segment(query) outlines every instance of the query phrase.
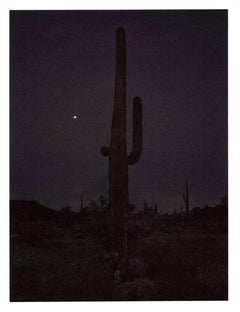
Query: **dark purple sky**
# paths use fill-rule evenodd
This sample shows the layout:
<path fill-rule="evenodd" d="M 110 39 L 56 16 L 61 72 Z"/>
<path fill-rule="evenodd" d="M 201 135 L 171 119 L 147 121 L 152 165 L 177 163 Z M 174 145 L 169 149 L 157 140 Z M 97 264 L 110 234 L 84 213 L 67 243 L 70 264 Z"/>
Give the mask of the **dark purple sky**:
<path fill-rule="evenodd" d="M 157 201 L 160 211 L 170 211 L 181 207 L 186 177 L 189 182 L 190 206 L 216 204 L 227 191 L 227 11 L 181 11 L 11 11 L 11 199 L 34 199 L 52 208 L 59 208 L 68 205 L 79 207 L 81 193 L 85 202 L 108 192 L 108 161 L 100 153 L 100 147 L 109 143 L 113 104 L 115 65 L 115 29 L 120 26 L 125 27 L 127 44 L 127 77 L 128 145 L 130 151 L 131 139 L 132 98 L 137 95 L 143 99 L 143 152 L 140 161 L 134 166 L 129 167 L 129 188 L 130 200 L 141 208 L 143 199 L 148 200 L 150 205 Z M 77 119 L 73 120 L 73 115 L 78 115 Z"/>

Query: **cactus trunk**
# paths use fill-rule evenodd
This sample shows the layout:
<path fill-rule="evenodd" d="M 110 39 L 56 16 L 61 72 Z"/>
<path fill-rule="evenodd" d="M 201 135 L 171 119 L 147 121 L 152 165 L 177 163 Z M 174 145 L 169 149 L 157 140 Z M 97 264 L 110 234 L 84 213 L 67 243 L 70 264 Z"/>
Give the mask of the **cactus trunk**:
<path fill-rule="evenodd" d="M 81 205 L 80 210 L 84 209 L 83 208 L 83 196 L 81 194 Z"/>
<path fill-rule="evenodd" d="M 128 194 L 128 165 L 127 160 L 126 123 L 126 45 L 125 34 L 122 29 L 117 29 L 116 52 L 116 69 L 115 84 L 114 105 L 111 130 L 110 152 L 109 157 L 109 199 L 112 216 L 114 241 L 114 248 L 126 257 L 127 249 L 125 236 L 127 220 Z"/>
<path fill-rule="evenodd" d="M 133 144 L 132 151 L 128 158 L 127 153 L 126 130 L 126 43 L 125 32 L 123 28 L 118 28 L 116 34 L 116 62 L 114 104 L 111 131 L 110 147 L 103 147 L 101 150 L 102 154 L 109 157 L 109 172 L 108 176 L 109 180 L 109 202 L 111 214 L 112 228 L 112 249 L 117 252 L 123 257 L 127 257 L 127 211 L 129 202 L 128 197 L 128 165 L 132 165 L 136 163 L 140 157 L 142 149 L 142 105 L 139 97 L 134 98 L 133 105 Z"/>
<path fill-rule="evenodd" d="M 187 193 L 183 194 L 183 198 L 185 203 L 186 211 L 186 216 L 190 215 L 189 214 L 189 203 L 188 188 L 188 184 L 187 179 L 185 183 L 186 192 Z"/>

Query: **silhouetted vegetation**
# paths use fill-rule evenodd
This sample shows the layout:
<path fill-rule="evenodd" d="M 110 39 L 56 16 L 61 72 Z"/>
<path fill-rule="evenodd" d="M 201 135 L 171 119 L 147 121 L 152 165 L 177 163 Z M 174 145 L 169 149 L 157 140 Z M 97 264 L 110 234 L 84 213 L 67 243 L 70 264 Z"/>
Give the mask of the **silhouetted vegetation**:
<path fill-rule="evenodd" d="M 126 219 L 129 206 L 128 199 L 128 166 L 133 165 L 139 160 L 142 150 L 142 105 L 140 97 L 135 97 L 133 101 L 133 134 L 132 151 L 128 157 L 127 153 L 126 130 L 126 47 L 125 30 L 122 28 L 118 28 L 116 32 L 116 70 L 115 83 L 114 104 L 111 131 L 110 147 L 102 147 L 101 152 L 103 156 L 109 157 L 109 204 L 111 212 L 111 220 L 112 244 L 111 248 L 113 253 L 116 252 L 126 260 L 127 256 L 127 221 Z"/>
<path fill-rule="evenodd" d="M 186 217 L 188 217 L 189 213 L 189 202 L 188 187 L 188 182 L 186 179 L 185 184 L 185 193 L 183 194 L 183 198 L 185 205 L 186 211 L 185 209 L 186 213 Z"/>
<path fill-rule="evenodd" d="M 119 255 L 111 253 L 111 234 L 109 230 L 109 221 L 107 199 L 103 196 L 96 202 L 90 201 L 88 206 L 79 212 L 74 212 L 69 209 L 57 212 L 31 201 L 11 201 L 11 301 L 55 301 L 84 300 L 227 300 L 227 273 L 228 261 L 227 255 L 228 207 L 226 198 L 214 207 L 194 207 L 189 212 L 188 224 L 185 220 L 185 214 L 176 211 L 171 214 L 160 214 L 153 211 L 145 212 L 130 208 L 128 215 L 128 243 L 129 253 L 127 266 L 122 267 Z"/>

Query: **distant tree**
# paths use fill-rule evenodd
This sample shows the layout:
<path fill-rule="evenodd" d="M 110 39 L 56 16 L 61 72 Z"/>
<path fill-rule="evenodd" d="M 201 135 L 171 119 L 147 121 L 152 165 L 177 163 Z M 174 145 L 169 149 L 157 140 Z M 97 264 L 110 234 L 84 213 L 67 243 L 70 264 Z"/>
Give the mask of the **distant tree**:
<path fill-rule="evenodd" d="M 109 206 L 109 202 L 108 197 L 105 196 L 101 194 L 98 200 L 99 202 L 100 208 L 103 210 L 107 209 Z"/>
<path fill-rule="evenodd" d="M 203 210 L 199 207 L 193 207 L 191 210 L 191 215 L 196 216 L 200 215 L 202 211 Z"/>
<path fill-rule="evenodd" d="M 94 209 L 98 209 L 99 207 L 98 203 L 96 202 L 98 201 L 93 200 L 89 200 L 89 208 Z"/>

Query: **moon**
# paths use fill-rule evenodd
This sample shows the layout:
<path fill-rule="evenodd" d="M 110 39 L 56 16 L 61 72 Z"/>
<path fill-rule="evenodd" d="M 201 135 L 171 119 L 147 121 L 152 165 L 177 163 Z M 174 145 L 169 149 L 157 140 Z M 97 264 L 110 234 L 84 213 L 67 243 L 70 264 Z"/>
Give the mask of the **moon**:
<path fill-rule="evenodd" d="M 73 119 L 77 119 L 77 115 L 75 115 L 74 114 Z"/>

